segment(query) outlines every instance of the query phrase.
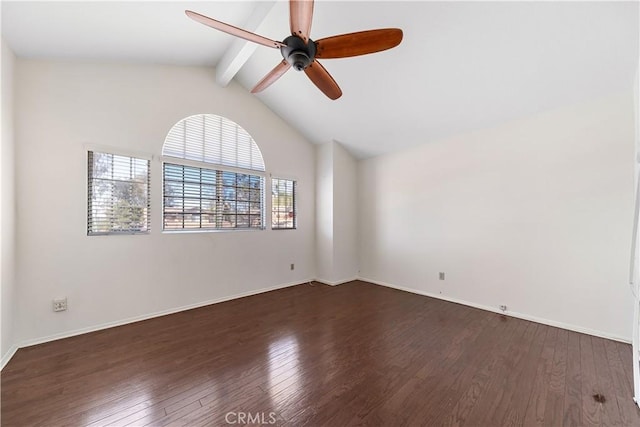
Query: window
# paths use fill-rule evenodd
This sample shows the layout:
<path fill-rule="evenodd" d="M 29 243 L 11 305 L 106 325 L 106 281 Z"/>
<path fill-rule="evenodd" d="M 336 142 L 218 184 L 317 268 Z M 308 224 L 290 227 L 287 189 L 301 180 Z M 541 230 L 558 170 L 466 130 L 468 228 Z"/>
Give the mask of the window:
<path fill-rule="evenodd" d="M 296 182 L 291 180 L 272 178 L 272 229 L 295 229 L 297 224 L 296 199 Z"/>
<path fill-rule="evenodd" d="M 150 209 L 149 184 L 150 160 L 112 154 L 88 151 L 88 224 L 87 231 L 88 235 L 122 234 L 149 233 L 149 213 Z"/>
<path fill-rule="evenodd" d="M 181 165 L 164 163 L 164 230 L 195 229 L 222 229 L 245 228 L 261 228 L 262 218 L 263 181 L 262 177 L 245 174 Z"/>
<path fill-rule="evenodd" d="M 168 231 L 185 230 L 211 230 L 264 229 L 264 162 L 257 144 L 243 128 L 230 120 L 219 116 L 203 114 L 189 117 L 178 122 L 169 132 L 163 148 L 164 163 L 163 168 L 163 228 Z"/>

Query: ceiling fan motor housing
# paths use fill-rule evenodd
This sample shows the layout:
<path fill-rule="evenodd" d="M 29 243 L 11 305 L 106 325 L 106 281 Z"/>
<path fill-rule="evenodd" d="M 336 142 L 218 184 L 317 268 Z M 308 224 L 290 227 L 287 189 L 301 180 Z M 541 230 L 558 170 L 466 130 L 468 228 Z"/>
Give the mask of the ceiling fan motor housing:
<path fill-rule="evenodd" d="M 293 35 L 286 38 L 283 42 L 286 46 L 280 48 L 283 57 L 292 67 L 298 71 L 301 71 L 307 68 L 314 60 L 316 53 L 316 44 L 313 40 L 309 39 L 308 43 L 305 43 L 303 39 L 297 36 Z"/>

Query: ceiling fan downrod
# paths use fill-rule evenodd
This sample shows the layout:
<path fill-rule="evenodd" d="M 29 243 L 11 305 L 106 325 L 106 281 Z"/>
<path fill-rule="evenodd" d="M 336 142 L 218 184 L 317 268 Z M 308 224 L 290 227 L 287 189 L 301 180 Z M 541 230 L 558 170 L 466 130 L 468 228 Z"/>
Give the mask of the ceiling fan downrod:
<path fill-rule="evenodd" d="M 285 61 L 298 71 L 302 71 L 308 67 L 313 61 L 315 57 L 317 49 L 316 48 L 316 44 L 313 40 L 309 39 L 308 43 L 305 43 L 303 39 L 295 35 L 291 35 L 283 40 L 284 46 L 280 46 L 281 53 Z"/>

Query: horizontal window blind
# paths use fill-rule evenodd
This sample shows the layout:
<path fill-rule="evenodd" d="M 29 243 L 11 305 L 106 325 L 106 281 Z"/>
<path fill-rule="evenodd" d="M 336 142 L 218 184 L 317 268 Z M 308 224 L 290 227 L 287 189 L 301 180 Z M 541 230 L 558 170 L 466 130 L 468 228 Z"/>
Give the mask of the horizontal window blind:
<path fill-rule="evenodd" d="M 189 117 L 182 120 L 173 126 L 166 138 L 163 148 L 163 155 L 183 159 L 258 171 L 265 171 L 265 166 L 261 152 L 254 140 L 244 129 L 234 122 L 224 117 L 207 114 L 202 114 Z"/>
<path fill-rule="evenodd" d="M 150 190 L 149 185 L 150 161 L 143 159 L 106 153 L 88 151 L 88 224 L 87 229 L 88 235 L 117 234 L 148 233 L 150 226 Z"/>
<path fill-rule="evenodd" d="M 264 221 L 263 205 L 264 193 L 264 178 L 260 176 L 168 163 L 164 163 L 163 178 L 164 182 L 163 225 L 165 230 L 213 230 L 236 229 L 262 229 Z"/>
<path fill-rule="evenodd" d="M 296 182 L 292 180 L 272 178 L 272 229 L 295 229 L 297 225 L 296 198 Z"/>

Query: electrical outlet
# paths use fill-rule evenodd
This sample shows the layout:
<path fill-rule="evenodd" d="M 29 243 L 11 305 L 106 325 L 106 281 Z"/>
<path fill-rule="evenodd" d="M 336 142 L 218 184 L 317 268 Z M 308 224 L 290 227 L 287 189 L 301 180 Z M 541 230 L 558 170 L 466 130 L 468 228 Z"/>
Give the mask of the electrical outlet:
<path fill-rule="evenodd" d="M 66 298 L 54 299 L 53 302 L 53 311 L 56 312 L 63 311 L 67 310 L 67 298 L 65 297 Z"/>
<path fill-rule="evenodd" d="M 291 264 L 290 265 L 290 270 L 294 270 L 295 266 L 293 263 Z"/>
<path fill-rule="evenodd" d="M 444 272 L 440 272 L 439 275 L 439 280 L 445 280 L 445 274 Z"/>

